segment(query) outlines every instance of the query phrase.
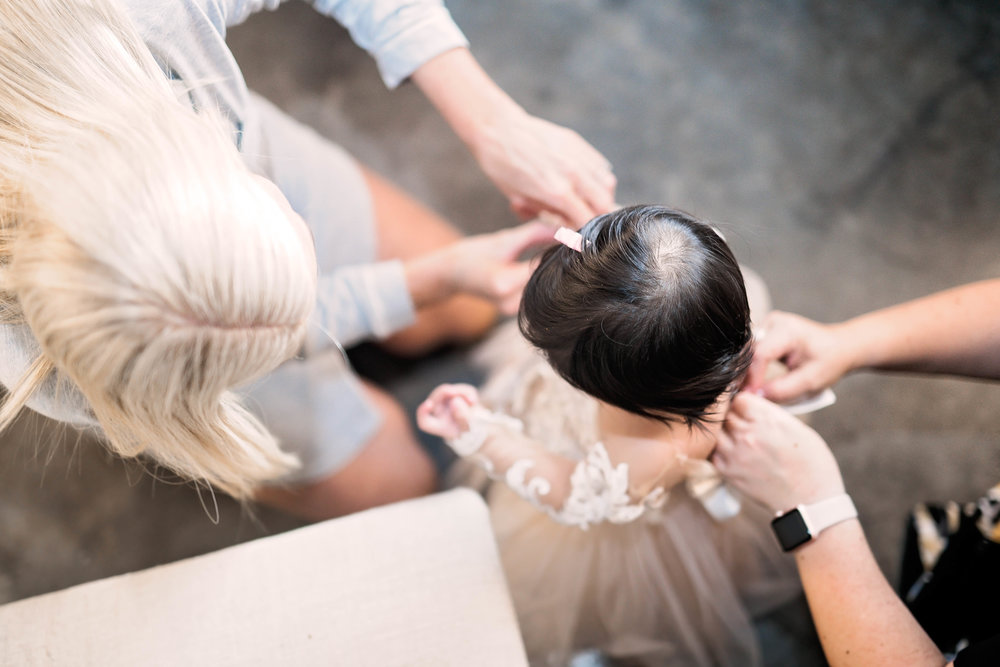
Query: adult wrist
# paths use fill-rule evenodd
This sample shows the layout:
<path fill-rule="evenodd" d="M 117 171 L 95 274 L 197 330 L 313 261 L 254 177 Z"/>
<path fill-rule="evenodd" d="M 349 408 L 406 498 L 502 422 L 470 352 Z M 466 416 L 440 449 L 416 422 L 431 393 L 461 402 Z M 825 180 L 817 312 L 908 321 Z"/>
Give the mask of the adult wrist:
<path fill-rule="evenodd" d="M 878 323 L 873 323 L 867 315 L 862 315 L 831 326 L 831 333 L 835 336 L 841 359 L 842 371 L 841 376 L 857 370 L 876 368 L 881 364 L 885 355 L 880 337 L 880 329 Z"/>
<path fill-rule="evenodd" d="M 507 133 L 511 127 L 516 127 L 531 115 L 510 98 L 504 95 L 502 99 L 494 99 L 484 105 L 480 112 L 471 114 L 462 124 L 461 130 L 456 127 L 456 132 L 466 145 L 474 157 L 481 162 L 484 158 L 497 151 L 498 147 L 504 148 L 503 144 L 510 139 Z"/>
<path fill-rule="evenodd" d="M 807 504 L 801 504 L 782 512 L 778 512 L 776 517 L 771 522 L 772 528 L 779 543 L 786 552 L 791 551 L 815 539 L 825 530 L 845 521 L 857 518 L 857 510 L 850 496 L 844 492 Z"/>
<path fill-rule="evenodd" d="M 475 153 L 477 144 L 481 143 L 488 134 L 488 128 L 506 113 L 525 113 L 517 103 L 490 78 L 467 48 L 458 48 L 446 52 L 427 62 L 414 73 L 412 78 L 438 110 L 463 142 Z"/>
<path fill-rule="evenodd" d="M 439 302 L 455 294 L 457 290 L 454 264 L 453 245 L 407 260 L 403 265 L 408 289 L 415 307 L 420 308 Z"/>

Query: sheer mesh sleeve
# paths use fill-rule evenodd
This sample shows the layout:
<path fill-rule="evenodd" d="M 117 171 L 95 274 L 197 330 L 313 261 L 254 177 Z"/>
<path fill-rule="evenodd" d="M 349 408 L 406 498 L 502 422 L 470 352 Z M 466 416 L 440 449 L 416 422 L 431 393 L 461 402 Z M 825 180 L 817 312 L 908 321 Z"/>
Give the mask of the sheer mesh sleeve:
<path fill-rule="evenodd" d="M 660 506 L 665 498 L 664 489 L 656 489 L 636 502 L 629 496 L 629 469 L 627 463 L 612 464 L 605 446 L 599 442 L 590 447 L 582 460 L 574 460 L 548 451 L 524 434 L 522 421 L 477 406 L 471 410 L 468 431 L 447 442 L 457 454 L 478 462 L 492 478 L 503 482 L 516 493 L 546 513 L 557 522 L 585 529 L 599 522 L 627 523 L 640 517 L 647 508 Z"/>

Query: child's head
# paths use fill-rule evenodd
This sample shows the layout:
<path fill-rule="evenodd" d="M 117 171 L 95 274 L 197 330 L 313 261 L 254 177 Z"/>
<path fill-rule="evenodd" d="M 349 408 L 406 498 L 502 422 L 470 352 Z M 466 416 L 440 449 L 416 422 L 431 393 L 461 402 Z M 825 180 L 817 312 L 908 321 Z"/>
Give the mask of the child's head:
<path fill-rule="evenodd" d="M 544 352 L 552 366 L 570 383 L 600 400 L 633 413 L 665 421 L 681 420 L 690 425 L 704 422 L 722 394 L 736 386 L 745 374 L 752 356 L 749 306 L 740 269 L 725 241 L 711 227 L 680 211 L 658 206 L 632 206 L 595 218 L 582 228 L 583 246 L 580 253 L 561 244 L 547 250 L 525 289 L 519 314 L 520 329 L 529 341 Z"/>

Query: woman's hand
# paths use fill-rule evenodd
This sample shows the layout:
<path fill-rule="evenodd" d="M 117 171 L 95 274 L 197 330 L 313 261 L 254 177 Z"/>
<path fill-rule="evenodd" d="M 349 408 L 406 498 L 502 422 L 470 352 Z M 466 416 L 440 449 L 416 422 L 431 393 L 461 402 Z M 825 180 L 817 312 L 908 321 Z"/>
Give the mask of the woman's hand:
<path fill-rule="evenodd" d="M 508 198 L 515 213 L 524 219 L 534 217 L 544 211 L 557 213 L 576 230 L 594 217 L 615 208 L 615 190 L 617 182 L 607 159 L 574 131 L 531 115 L 516 107 L 495 115 L 477 129 L 470 142 L 470 148 L 485 173 Z"/>
<path fill-rule="evenodd" d="M 745 390 L 761 394 L 772 401 L 785 403 L 813 394 L 833 385 L 844 375 L 857 367 L 850 339 L 842 335 L 839 325 L 823 325 L 800 316 L 773 310 L 765 319 L 755 344 L 754 358 L 744 386 Z M 765 380 L 768 368 L 773 361 L 781 361 L 788 369 L 788 373 L 772 380 Z"/>
<path fill-rule="evenodd" d="M 417 409 L 416 415 L 419 428 L 428 433 L 446 439 L 454 439 L 469 429 L 469 413 L 472 407 L 479 405 L 478 393 L 473 386 L 465 384 L 444 384 L 436 387 Z"/>
<path fill-rule="evenodd" d="M 843 493 L 844 486 L 839 468 L 827 444 L 815 431 L 780 407 L 754 394 L 742 392 L 734 397 L 716 447 L 712 461 L 729 483 L 749 497 L 776 512 L 784 511 L 801 504 L 816 502 Z"/>
<path fill-rule="evenodd" d="M 489 300 L 497 305 L 505 315 L 517 313 L 522 291 L 532 272 L 530 261 L 520 259 L 522 254 L 534 247 L 553 243 L 553 227 L 540 222 L 531 222 L 512 228 L 465 238 L 430 254 L 408 261 L 405 266 L 409 286 L 415 305 L 421 307 L 460 293 L 472 294 Z"/>
<path fill-rule="evenodd" d="M 557 214 L 573 227 L 578 228 L 595 216 L 613 210 L 617 183 L 608 160 L 575 132 L 527 113 L 494 82 L 465 48 L 457 48 L 434 57 L 413 73 L 412 78 L 468 147 L 486 174 L 508 198 L 514 211 L 525 220 L 546 211 Z"/>
<path fill-rule="evenodd" d="M 452 249 L 452 280 L 458 290 L 488 298 L 498 305 L 502 313 L 509 315 L 517 312 L 522 292 L 533 271 L 531 260 L 518 260 L 522 254 L 535 247 L 553 244 L 553 228 L 541 222 L 530 222 L 513 228 L 467 238 L 457 243 Z"/>

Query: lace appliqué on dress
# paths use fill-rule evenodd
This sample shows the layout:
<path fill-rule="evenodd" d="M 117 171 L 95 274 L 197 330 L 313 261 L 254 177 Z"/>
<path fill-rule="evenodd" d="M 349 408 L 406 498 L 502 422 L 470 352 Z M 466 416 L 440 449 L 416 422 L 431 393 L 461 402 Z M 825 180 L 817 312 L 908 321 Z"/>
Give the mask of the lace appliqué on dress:
<path fill-rule="evenodd" d="M 493 459 L 480 451 L 490 437 L 503 438 L 505 434 L 516 437 L 523 435 L 523 423 L 517 419 L 478 407 L 470 413 L 469 430 L 447 442 L 459 456 L 472 458 L 481 464 L 491 478 L 501 480 L 516 493 L 560 523 L 575 526 L 585 530 L 591 525 L 607 521 L 620 524 L 635 521 L 649 509 L 661 507 L 668 496 L 664 488 L 656 488 L 638 502 L 633 502 L 629 494 L 629 471 L 627 462 L 613 465 L 603 443 L 596 442 L 588 451 L 584 459 L 577 463 L 570 476 L 570 491 L 559 510 L 544 499 L 552 490 L 551 481 L 539 476 L 529 478 L 529 474 L 537 463 L 530 458 L 518 458 L 504 471 L 497 470 Z M 552 456 L 539 447 L 538 456 Z"/>
<path fill-rule="evenodd" d="M 666 492 L 661 488 L 655 489 L 638 503 L 632 503 L 629 493 L 629 483 L 628 464 L 624 463 L 613 466 L 606 449 L 602 443 L 596 442 L 585 459 L 578 463 L 571 477 L 571 493 L 565 502 L 557 520 L 586 529 L 589 525 L 607 521 L 618 524 L 634 521 L 643 515 L 648 508 L 661 506 L 666 498 Z"/>
<path fill-rule="evenodd" d="M 455 453 L 462 457 L 468 457 L 474 455 L 481 449 L 487 438 L 494 434 L 490 426 L 496 426 L 517 434 L 523 434 L 523 423 L 518 419 L 490 411 L 481 407 L 473 407 L 469 415 L 469 429 L 454 438 L 446 439 L 446 442 Z"/>

